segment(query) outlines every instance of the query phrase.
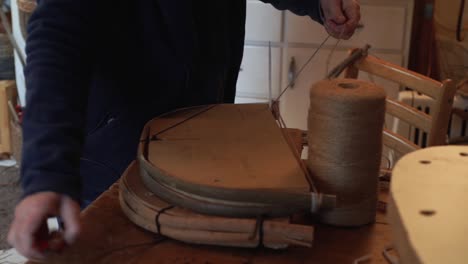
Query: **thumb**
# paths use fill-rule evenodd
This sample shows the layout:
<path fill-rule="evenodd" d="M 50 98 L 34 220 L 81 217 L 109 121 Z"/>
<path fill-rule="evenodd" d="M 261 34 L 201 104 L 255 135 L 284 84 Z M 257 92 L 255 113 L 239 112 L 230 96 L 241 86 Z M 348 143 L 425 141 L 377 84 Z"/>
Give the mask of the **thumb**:
<path fill-rule="evenodd" d="M 343 10 L 341 4 L 341 0 L 322 0 L 322 7 L 326 21 L 332 21 L 334 24 L 339 25 L 343 24 L 348 20 L 343 12 Z"/>
<path fill-rule="evenodd" d="M 71 198 L 67 196 L 62 196 L 61 206 L 60 210 L 62 219 L 64 223 L 65 227 L 64 236 L 65 241 L 69 244 L 72 244 L 77 238 L 80 232 L 80 224 L 79 220 L 80 216 L 80 208 L 78 203 Z"/>
<path fill-rule="evenodd" d="M 350 26 L 354 29 L 358 24 L 360 20 L 360 7 L 356 0 L 351 0 L 347 1 L 343 1 L 343 9 L 345 13 L 348 20 L 347 23 Z"/>

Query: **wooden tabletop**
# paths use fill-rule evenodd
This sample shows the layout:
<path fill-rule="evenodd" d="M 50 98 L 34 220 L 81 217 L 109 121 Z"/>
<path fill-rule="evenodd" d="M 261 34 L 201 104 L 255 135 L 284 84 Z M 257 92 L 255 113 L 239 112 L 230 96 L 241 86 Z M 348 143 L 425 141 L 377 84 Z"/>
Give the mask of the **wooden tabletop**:
<path fill-rule="evenodd" d="M 150 233 L 136 226 L 128 220 L 121 210 L 118 200 L 118 185 L 114 184 L 109 190 L 104 193 L 82 213 L 82 234 L 77 243 L 60 254 L 51 255 L 44 263 L 64 263 L 69 264 L 80 263 L 91 263 L 98 264 L 111 263 L 115 264 L 124 263 L 130 263 L 141 264 L 145 263 L 198 264 L 237 263 L 241 264 L 284 263 L 353 263 L 357 259 L 366 255 L 371 255 L 371 261 L 361 263 L 387 263 L 381 254 L 385 247 L 391 244 L 390 228 L 383 214 L 378 212 L 376 224 L 355 228 L 339 228 L 321 225 L 315 225 L 316 229 L 313 248 L 306 248 L 292 247 L 285 250 L 247 249 L 194 245 L 185 244 Z M 383 193 L 381 198 L 385 199 L 387 194 Z M 27 262 L 31 264 L 36 262 Z"/>

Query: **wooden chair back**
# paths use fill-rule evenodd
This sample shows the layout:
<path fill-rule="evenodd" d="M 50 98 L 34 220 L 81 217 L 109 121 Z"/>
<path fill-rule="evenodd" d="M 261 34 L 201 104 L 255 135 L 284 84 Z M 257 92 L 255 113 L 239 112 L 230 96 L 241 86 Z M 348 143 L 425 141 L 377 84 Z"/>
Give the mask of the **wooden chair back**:
<path fill-rule="evenodd" d="M 428 134 L 427 146 L 447 145 L 447 130 L 452 109 L 453 99 L 456 91 L 456 87 L 451 80 L 447 79 L 442 82 L 437 81 L 420 74 L 383 60 L 371 55 L 367 55 L 346 68 L 345 75 L 346 78 L 357 78 L 360 70 L 397 83 L 403 87 L 407 87 L 428 96 L 434 100 L 434 104 L 430 115 L 407 104 L 387 98 L 386 109 L 386 113 L 407 123 L 411 126 L 418 128 Z M 384 129 L 384 145 L 397 152 L 403 154 L 416 150 L 420 148 L 405 137 L 387 129 Z M 356 52 L 356 48 L 350 53 Z"/>

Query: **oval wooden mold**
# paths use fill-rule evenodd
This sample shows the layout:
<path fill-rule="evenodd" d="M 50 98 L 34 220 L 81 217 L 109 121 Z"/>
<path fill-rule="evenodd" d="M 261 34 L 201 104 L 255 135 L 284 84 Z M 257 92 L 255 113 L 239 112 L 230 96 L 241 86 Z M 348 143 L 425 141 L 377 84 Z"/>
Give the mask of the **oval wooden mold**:
<path fill-rule="evenodd" d="M 309 183 L 297 157 L 274 118 L 267 104 L 221 104 L 183 109 L 155 118 L 145 126 L 141 140 L 138 157 L 143 181 L 149 189 L 173 204 L 191 209 L 197 212 L 221 216 L 248 217 L 263 215 L 276 216 L 285 216 L 298 211 L 310 211 L 317 196 L 311 192 Z M 335 200 L 333 195 L 323 195 L 322 202 L 323 207 L 333 207 Z"/>
<path fill-rule="evenodd" d="M 259 243 L 259 238 L 256 218 L 230 218 L 204 215 L 179 207 L 173 207 L 162 212 L 165 208 L 169 208 L 170 204 L 162 200 L 145 187 L 139 174 L 138 164 L 134 161 L 121 178 L 119 183 L 120 189 L 119 198 L 122 210 L 133 223 L 151 232 L 158 232 L 156 221 L 157 215 L 161 212 L 159 217 L 160 233 L 174 239 L 190 243 L 242 247 L 256 247 Z M 313 239 L 313 226 L 290 224 L 288 218 L 272 218 L 263 220 L 263 228 L 264 234 L 263 243 L 266 247 L 278 249 L 294 245 L 310 247 Z"/>

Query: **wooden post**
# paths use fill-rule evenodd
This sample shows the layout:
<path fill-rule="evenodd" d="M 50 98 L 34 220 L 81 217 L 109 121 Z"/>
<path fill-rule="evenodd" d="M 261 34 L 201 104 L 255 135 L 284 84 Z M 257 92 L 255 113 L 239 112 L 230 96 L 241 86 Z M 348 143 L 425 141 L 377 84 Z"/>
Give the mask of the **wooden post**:
<path fill-rule="evenodd" d="M 8 101 L 10 100 L 14 102 L 13 100 L 15 96 L 15 81 L 7 80 L 9 81 L 0 81 L 0 153 L 6 153 L 10 154 L 12 151 L 11 141 L 10 124 L 10 112 L 8 106 Z"/>

